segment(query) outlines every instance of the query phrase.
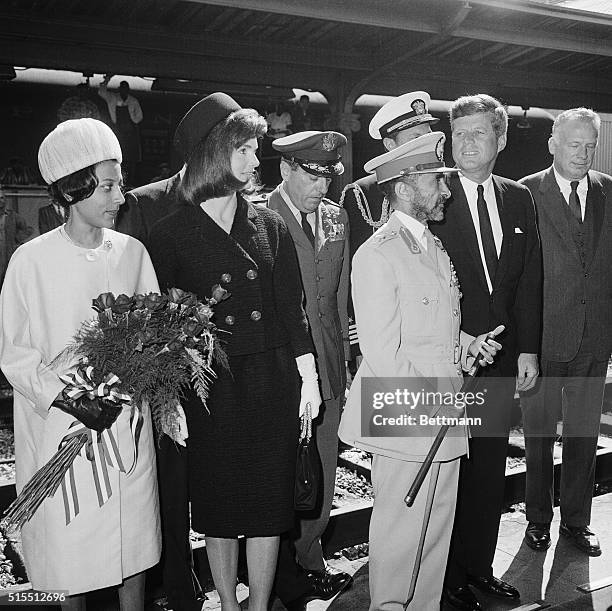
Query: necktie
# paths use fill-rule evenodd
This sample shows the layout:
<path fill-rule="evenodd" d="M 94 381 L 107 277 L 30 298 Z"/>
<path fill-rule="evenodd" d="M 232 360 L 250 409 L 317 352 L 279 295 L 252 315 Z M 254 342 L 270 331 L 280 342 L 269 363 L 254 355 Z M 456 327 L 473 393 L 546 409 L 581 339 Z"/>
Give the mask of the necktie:
<path fill-rule="evenodd" d="M 301 225 L 304 232 L 306 236 L 309 240 L 314 250 L 315 243 L 315 239 L 310 223 L 308 222 L 307 213 L 300 212 L 301 218 Z"/>
<path fill-rule="evenodd" d="M 477 209 L 479 218 L 480 232 L 484 255 L 491 283 L 493 284 L 497 268 L 498 261 L 496 248 L 490 219 L 486 201 L 484 197 L 484 190 L 483 185 L 477 185 Z"/>
<path fill-rule="evenodd" d="M 569 204 L 570 210 L 575 217 L 579 223 L 582 223 L 582 215 L 580 201 L 577 191 L 578 186 L 579 182 L 577 181 L 570 182 L 571 190 L 569 197 Z"/>

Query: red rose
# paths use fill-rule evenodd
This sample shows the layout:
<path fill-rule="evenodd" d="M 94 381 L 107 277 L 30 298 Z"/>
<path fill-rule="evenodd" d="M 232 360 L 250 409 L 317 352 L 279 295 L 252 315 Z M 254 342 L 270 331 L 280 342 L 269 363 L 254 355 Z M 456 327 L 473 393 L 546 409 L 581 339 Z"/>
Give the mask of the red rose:
<path fill-rule="evenodd" d="M 207 325 L 212 317 L 213 315 L 213 309 L 206 305 L 202 305 L 196 310 L 195 315 L 200 322 Z"/>
<path fill-rule="evenodd" d="M 218 303 L 226 299 L 229 295 L 227 290 L 222 287 L 218 284 L 217 284 L 212 287 L 212 300 L 214 303 Z"/>
<path fill-rule="evenodd" d="M 93 309 L 100 313 L 101 313 L 108 309 L 112 308 L 115 302 L 115 298 L 112 292 L 107 292 L 99 295 L 92 303 Z"/>
<path fill-rule="evenodd" d="M 135 302 L 134 298 L 128 296 L 124 294 L 120 294 L 115 300 L 113 305 L 111 307 L 112 311 L 117 314 L 125 314 L 131 310 Z"/>
<path fill-rule="evenodd" d="M 167 301 L 167 297 L 156 293 L 150 293 L 145 296 L 144 302 L 144 306 L 152 312 L 162 309 L 166 305 Z"/>
<path fill-rule="evenodd" d="M 198 335 L 201 330 L 201 326 L 199 322 L 195 319 L 191 318 L 184 323 L 182 327 L 182 331 L 188 336 L 192 337 Z"/>
<path fill-rule="evenodd" d="M 179 304 L 183 303 L 185 299 L 189 296 L 189 293 L 178 288 L 170 288 L 168 291 L 168 297 L 170 302 L 173 303 Z"/>

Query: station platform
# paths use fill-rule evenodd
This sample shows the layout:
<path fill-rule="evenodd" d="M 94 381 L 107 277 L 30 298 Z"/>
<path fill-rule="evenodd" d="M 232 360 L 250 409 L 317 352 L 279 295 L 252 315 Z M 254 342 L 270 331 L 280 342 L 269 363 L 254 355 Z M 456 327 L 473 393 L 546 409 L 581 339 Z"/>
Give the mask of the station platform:
<path fill-rule="evenodd" d="M 518 588 L 521 593 L 521 601 L 509 603 L 485 596 L 474 590 L 484 609 L 492 611 L 535 611 L 539 609 L 547 609 L 571 611 L 612 611 L 612 493 L 593 498 L 593 506 L 591 528 L 598 536 L 602 547 L 602 556 L 594 558 L 580 552 L 558 534 L 560 518 L 557 506 L 551 528 L 552 546 L 545 552 L 534 552 L 522 541 L 527 522 L 519 504 L 516 511 L 504 514 L 501 522 L 496 555 L 494 562 L 494 574 Z M 307 606 L 307 611 L 367 611 L 369 603 L 367 558 L 350 561 L 344 558 L 329 561 L 331 565 L 354 575 L 354 581 L 351 587 L 331 601 L 312 601 Z M 221 609 L 215 592 L 208 592 L 209 600 L 204 603 L 203 610 L 209 611 Z M 277 599 L 272 606 L 272 611 L 284 611 L 284 606 Z M 248 598 L 248 590 L 245 585 L 239 592 L 241 600 Z M 449 611 L 450 607 L 443 606 L 441 611 Z M 245 600 L 244 609 L 249 603 Z"/>

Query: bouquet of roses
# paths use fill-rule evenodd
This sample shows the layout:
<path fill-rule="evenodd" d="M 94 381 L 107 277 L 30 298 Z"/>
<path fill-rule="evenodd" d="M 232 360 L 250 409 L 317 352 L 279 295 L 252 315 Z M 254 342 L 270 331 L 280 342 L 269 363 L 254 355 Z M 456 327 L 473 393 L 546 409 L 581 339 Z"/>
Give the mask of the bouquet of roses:
<path fill-rule="evenodd" d="M 184 415 L 180 402 L 185 390 L 191 386 L 206 408 L 209 389 L 216 376 L 213 365 L 227 366 L 227 358 L 218 341 L 218 330 L 212 321 L 214 305 L 230 296 L 219 284 L 212 288 L 212 296 L 201 301 L 193 294 L 177 288 L 169 289 L 168 294 L 126 295 L 101 294 L 92 302 L 98 318 L 83 323 L 72 342 L 51 364 L 58 367 L 67 362 L 80 364 L 74 372 L 60 377 L 66 384 L 62 397 L 53 404 L 77 418 L 54 456 L 31 479 L 5 514 L 3 524 L 18 527 L 30 519 L 44 499 L 56 493 L 79 453 L 90 460 L 95 460 L 92 446 L 99 443 L 102 448 L 111 448 L 115 445 L 108 430 L 125 405 L 132 408 L 130 425 L 137 447 L 142 419 L 140 408 L 148 403 L 158 438 L 164 433 L 179 443 L 184 442 L 183 423 Z M 114 462 L 110 456 L 105 462 Z"/>

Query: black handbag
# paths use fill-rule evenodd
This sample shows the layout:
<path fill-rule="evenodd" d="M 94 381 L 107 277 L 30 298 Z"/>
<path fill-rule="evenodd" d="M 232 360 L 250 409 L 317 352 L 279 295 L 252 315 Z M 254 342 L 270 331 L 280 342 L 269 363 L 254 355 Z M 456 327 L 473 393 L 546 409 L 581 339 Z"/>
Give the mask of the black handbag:
<path fill-rule="evenodd" d="M 312 429 L 312 420 L 310 406 L 308 403 L 305 413 L 301 419 L 301 428 L 297 454 L 294 501 L 294 508 L 298 511 L 313 511 L 317 506 L 322 478 L 322 466 Z"/>

